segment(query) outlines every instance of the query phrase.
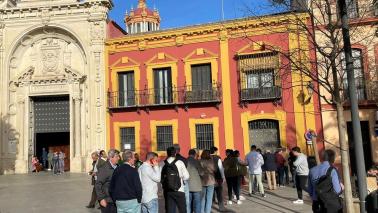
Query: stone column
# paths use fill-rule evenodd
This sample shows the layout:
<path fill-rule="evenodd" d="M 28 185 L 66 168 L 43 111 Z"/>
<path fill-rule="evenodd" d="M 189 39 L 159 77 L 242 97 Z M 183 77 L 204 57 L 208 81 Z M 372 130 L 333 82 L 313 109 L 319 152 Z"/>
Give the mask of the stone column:
<path fill-rule="evenodd" d="M 74 154 L 75 158 L 77 158 L 81 157 L 81 109 L 80 111 L 81 105 L 81 101 L 80 97 L 75 97 L 73 98 L 74 112 L 74 142 L 75 140 L 74 149 Z"/>
<path fill-rule="evenodd" d="M 18 119 L 22 120 L 22 122 L 18 123 L 18 134 L 17 141 L 15 169 L 15 173 L 20 174 L 29 172 L 28 171 L 28 153 L 25 153 L 25 146 L 29 145 L 27 140 L 25 140 L 25 134 L 27 134 L 25 130 L 25 126 L 27 126 L 29 119 L 24 120 L 20 118 L 25 118 L 26 114 L 25 98 L 20 98 L 17 100 L 18 106 L 18 115 L 19 113 Z"/>

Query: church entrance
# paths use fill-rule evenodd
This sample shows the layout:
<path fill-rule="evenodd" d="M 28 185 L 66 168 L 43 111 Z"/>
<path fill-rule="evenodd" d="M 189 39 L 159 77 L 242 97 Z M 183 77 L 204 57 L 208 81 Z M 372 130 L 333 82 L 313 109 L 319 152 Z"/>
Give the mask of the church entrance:
<path fill-rule="evenodd" d="M 62 151 L 65 156 L 65 169 L 67 172 L 70 168 L 70 113 L 69 96 L 41 96 L 32 98 L 33 107 L 32 114 L 33 119 L 31 119 L 33 123 L 34 135 L 34 153 L 42 162 L 43 148 L 48 152 L 51 150 L 53 152 L 58 152 Z"/>

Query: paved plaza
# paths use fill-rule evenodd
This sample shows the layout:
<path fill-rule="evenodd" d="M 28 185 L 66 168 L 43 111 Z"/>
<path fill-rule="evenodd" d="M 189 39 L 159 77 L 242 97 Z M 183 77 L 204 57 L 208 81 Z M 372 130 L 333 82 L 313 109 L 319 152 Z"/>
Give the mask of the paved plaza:
<path fill-rule="evenodd" d="M 100 211 L 96 209 L 89 209 L 85 208 L 89 200 L 91 191 L 90 177 L 85 174 L 76 174 L 68 173 L 58 176 L 54 176 L 49 173 L 42 172 L 37 174 L 17 175 L 6 175 L 0 176 L 0 213 L 47 213 L 51 212 L 58 213 L 99 213 Z M 258 213 L 266 213 L 287 212 L 300 213 L 311 212 L 311 206 L 308 196 L 305 196 L 305 205 L 295 205 L 291 203 L 296 197 L 296 191 L 291 187 L 284 187 L 272 192 L 266 191 L 267 197 L 262 199 L 260 196 L 248 197 L 247 192 L 244 187 L 242 194 L 248 199 L 241 205 L 232 205 L 227 207 L 232 212 L 236 212 L 245 213 L 249 212 Z M 217 212 L 217 205 L 213 205 L 213 212 Z M 163 207 L 163 201 L 160 195 L 161 210 Z M 159 211 L 164 213 L 164 210 Z"/>

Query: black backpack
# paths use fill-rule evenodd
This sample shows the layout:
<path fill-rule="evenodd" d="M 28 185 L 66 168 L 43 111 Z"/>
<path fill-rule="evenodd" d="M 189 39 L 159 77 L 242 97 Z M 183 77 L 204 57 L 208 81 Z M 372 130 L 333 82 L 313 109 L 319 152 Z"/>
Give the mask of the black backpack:
<path fill-rule="evenodd" d="M 333 188 L 331 173 L 333 169 L 336 169 L 334 167 L 330 166 L 327 171 L 326 175 L 323 176 L 319 178 L 319 179 L 316 183 L 315 190 L 318 198 L 324 205 L 328 212 L 329 211 L 337 211 L 341 209 L 342 209 L 342 205 L 341 200 L 339 196 L 335 191 Z"/>
<path fill-rule="evenodd" d="M 163 161 L 165 162 L 165 164 L 162 169 L 161 178 L 161 183 L 164 190 L 170 191 L 174 191 L 174 192 L 178 191 L 181 186 L 181 180 L 177 166 L 174 164 L 178 161 L 177 160 L 176 158 L 172 163 L 168 163 L 168 161 L 167 160 Z"/>

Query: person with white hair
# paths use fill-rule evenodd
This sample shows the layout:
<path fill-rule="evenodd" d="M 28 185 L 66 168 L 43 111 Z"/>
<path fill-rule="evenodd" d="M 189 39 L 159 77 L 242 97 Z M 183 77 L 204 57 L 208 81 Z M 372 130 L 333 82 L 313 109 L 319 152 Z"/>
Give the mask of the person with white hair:
<path fill-rule="evenodd" d="M 137 170 L 134 165 L 135 161 L 135 154 L 131 151 L 125 151 L 122 155 L 123 160 L 124 164 L 115 169 L 113 174 L 109 188 L 109 193 L 111 197 L 116 204 L 117 213 L 139 213 L 141 210 L 142 187 L 139 175 Z"/>
<path fill-rule="evenodd" d="M 119 151 L 114 149 L 110 149 L 108 153 L 108 159 L 103 166 L 99 167 L 98 170 L 97 175 L 97 179 L 95 185 L 96 192 L 97 196 L 98 201 L 99 199 L 100 205 L 101 213 L 116 213 L 117 211 L 116 207 L 112 198 L 109 191 L 111 181 L 114 170 L 116 169 L 118 165 L 117 164 L 120 158 L 119 153 Z"/>

